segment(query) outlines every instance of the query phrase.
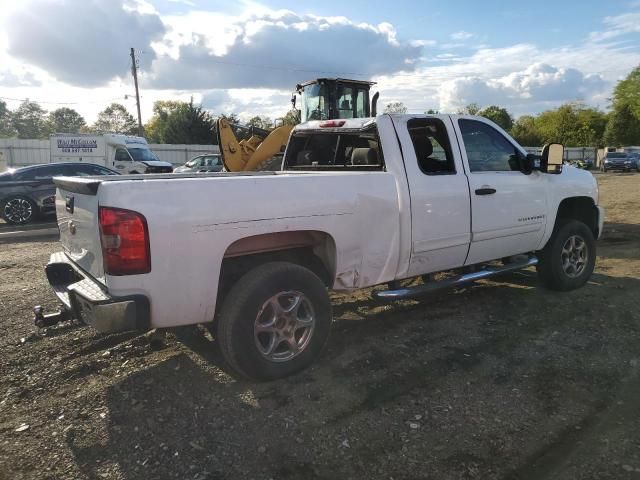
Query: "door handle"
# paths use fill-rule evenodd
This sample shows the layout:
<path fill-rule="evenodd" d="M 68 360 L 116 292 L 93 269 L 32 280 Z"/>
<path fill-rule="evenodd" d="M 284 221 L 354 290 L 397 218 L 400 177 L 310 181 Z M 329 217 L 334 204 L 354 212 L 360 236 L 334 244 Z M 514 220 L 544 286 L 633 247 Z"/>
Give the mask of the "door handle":
<path fill-rule="evenodd" d="M 496 193 L 496 189 L 492 188 L 484 187 L 486 188 L 480 188 L 475 190 L 475 194 L 478 195 L 489 195 L 494 194 Z"/>

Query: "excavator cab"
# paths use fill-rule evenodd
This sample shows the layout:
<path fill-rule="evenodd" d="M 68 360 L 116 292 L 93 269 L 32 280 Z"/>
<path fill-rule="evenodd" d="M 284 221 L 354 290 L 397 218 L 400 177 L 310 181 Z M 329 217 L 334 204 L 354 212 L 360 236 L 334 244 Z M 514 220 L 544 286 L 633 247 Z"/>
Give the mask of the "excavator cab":
<path fill-rule="evenodd" d="M 370 100 L 370 89 L 374 82 L 335 78 L 320 78 L 296 85 L 296 91 L 292 98 L 293 107 L 296 108 L 296 93 L 301 96 L 300 123 L 312 120 L 324 120 L 362 118 L 376 116 L 376 105 L 379 94 L 375 93 Z M 293 127 L 292 125 L 282 125 L 270 130 L 265 130 L 237 125 L 231 125 L 224 117 L 217 120 L 217 140 L 225 169 L 231 172 L 259 170 L 278 163 L 272 160 L 281 160 L 281 155 L 286 145 Z"/>
<path fill-rule="evenodd" d="M 379 95 L 377 92 L 370 100 L 370 89 L 375 82 L 335 78 L 320 78 L 305 82 L 297 85 L 292 100 L 293 108 L 296 109 L 297 95 L 300 95 L 300 122 L 302 123 L 313 120 L 347 119 L 376 116 L 376 103 Z"/>

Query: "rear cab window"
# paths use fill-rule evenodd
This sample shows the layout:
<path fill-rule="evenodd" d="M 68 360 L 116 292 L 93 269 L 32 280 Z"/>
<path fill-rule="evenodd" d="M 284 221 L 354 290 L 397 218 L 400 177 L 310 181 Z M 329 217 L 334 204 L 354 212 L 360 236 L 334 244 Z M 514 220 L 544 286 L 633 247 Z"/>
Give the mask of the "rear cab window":
<path fill-rule="evenodd" d="M 284 170 L 323 170 L 346 171 L 372 170 L 379 171 L 384 170 L 384 161 L 377 130 L 375 125 L 363 129 L 353 130 L 329 130 L 325 131 L 313 130 L 300 130 L 294 133 L 289 143 L 285 154 L 284 165 Z"/>

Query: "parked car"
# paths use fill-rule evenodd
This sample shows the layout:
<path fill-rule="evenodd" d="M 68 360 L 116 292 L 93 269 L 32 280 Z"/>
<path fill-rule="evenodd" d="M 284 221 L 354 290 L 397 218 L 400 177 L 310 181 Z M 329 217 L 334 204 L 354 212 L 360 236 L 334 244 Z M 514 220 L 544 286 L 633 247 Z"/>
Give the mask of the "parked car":
<path fill-rule="evenodd" d="M 181 166 L 174 169 L 174 173 L 203 172 L 217 172 L 222 171 L 223 167 L 221 156 L 218 154 L 203 154 L 195 157 Z"/>
<path fill-rule="evenodd" d="M 58 188 L 56 205 L 62 250 L 53 254 L 46 268 L 47 276 L 65 309 L 46 316 L 37 308 L 35 322 L 39 327 L 69 318 L 80 318 L 101 332 L 159 328 L 213 322 L 219 347 L 230 368 L 245 378 L 272 379 L 286 376 L 310 365 L 322 351 L 332 324 L 329 290 L 348 291 L 379 285 L 374 294 L 381 301 L 415 298 L 434 290 L 537 265 L 540 282 L 550 290 L 567 291 L 583 286 L 591 276 L 596 258 L 596 240 L 602 232 L 604 211 L 598 204 L 598 185 L 592 173 L 562 165 L 563 147 L 557 144 L 546 146 L 541 156 L 529 155 L 515 140 L 490 120 L 480 117 L 448 115 L 383 115 L 373 118 L 306 122 L 294 128 L 284 155 L 283 172 L 242 172 L 202 178 L 178 175 L 107 177 L 82 181 L 76 178 L 55 178 Z M 425 282 L 401 287 L 397 281 L 417 277 L 427 278 Z M 432 280 L 430 273 L 452 271 L 452 276 Z"/>
<path fill-rule="evenodd" d="M 601 167 L 601 171 L 606 172 L 610 170 L 616 170 L 625 171 L 638 170 L 638 161 L 625 152 L 607 152 L 602 160 Z"/>
<path fill-rule="evenodd" d="M 55 198 L 56 188 L 53 182 L 53 176 L 68 176 L 119 175 L 118 172 L 102 166 L 84 163 L 56 163 L 23 167 L 0 173 L 0 216 L 9 224 L 26 224 L 31 222 L 42 215 L 55 212 Z"/>
<path fill-rule="evenodd" d="M 640 172 L 640 153 L 636 152 L 632 153 L 628 153 L 631 160 L 632 164 L 632 169 L 634 169 L 638 172 Z"/>

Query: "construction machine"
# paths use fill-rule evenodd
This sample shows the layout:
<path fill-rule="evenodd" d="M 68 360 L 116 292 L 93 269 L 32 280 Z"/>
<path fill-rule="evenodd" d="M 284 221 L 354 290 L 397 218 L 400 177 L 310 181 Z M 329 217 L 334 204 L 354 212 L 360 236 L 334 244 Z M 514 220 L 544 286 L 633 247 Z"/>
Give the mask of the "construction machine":
<path fill-rule="evenodd" d="M 298 112 L 299 123 L 316 120 L 363 118 L 376 116 L 377 91 L 370 100 L 370 89 L 374 82 L 335 78 L 319 78 L 296 85 L 292 100 L 293 109 Z M 281 156 L 294 125 L 281 125 L 270 131 L 258 128 L 230 124 L 225 118 L 220 118 L 217 122 L 218 143 L 225 170 L 233 172 L 264 169 L 269 160 Z M 296 108 L 298 94 L 301 98 L 300 109 Z"/>
<path fill-rule="evenodd" d="M 292 105 L 296 110 L 296 94 L 301 95 L 300 123 L 315 120 L 324 120 L 362 118 L 376 116 L 376 105 L 379 94 L 377 91 L 369 100 L 370 89 L 375 82 L 336 78 L 319 78 L 296 85 L 296 91 L 292 97 Z"/>

